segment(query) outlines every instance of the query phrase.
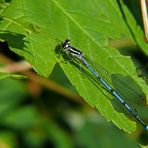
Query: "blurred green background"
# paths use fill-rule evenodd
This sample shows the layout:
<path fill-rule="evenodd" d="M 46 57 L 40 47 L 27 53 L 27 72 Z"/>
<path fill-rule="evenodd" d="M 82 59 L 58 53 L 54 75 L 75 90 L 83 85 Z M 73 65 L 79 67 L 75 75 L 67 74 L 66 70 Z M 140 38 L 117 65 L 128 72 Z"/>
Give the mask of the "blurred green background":
<path fill-rule="evenodd" d="M 74 88 L 70 83 L 61 69 L 58 64 L 56 65 L 47 83 L 56 89 L 53 91 L 44 85 L 42 85 L 37 81 L 38 77 L 37 76 L 36 81 L 30 79 L 16 80 L 8 78 L 0 80 L 0 144 L 0 148 L 15 148 L 19 147 L 24 148 L 43 148 L 47 147 L 54 148 L 115 148 L 121 147 L 134 148 L 140 147 L 137 142 L 139 142 L 144 145 L 148 142 L 147 140 L 148 136 L 144 130 L 138 131 L 131 135 L 126 134 L 100 116 L 96 111 L 88 106 L 78 95 Z M 66 89 L 68 88 L 70 92 L 75 92 L 70 95 L 66 96 L 62 94 L 56 92 L 60 87 L 57 89 L 51 79 L 60 84 Z"/>

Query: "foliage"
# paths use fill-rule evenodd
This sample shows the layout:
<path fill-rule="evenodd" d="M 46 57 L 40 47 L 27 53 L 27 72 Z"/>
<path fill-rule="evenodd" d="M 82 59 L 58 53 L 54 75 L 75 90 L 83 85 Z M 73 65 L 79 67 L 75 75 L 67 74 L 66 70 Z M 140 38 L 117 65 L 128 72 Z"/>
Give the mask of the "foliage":
<path fill-rule="evenodd" d="M 130 47 L 120 46 L 119 50 L 113 46 L 112 42 L 117 43 L 120 41 L 126 41 L 130 42 L 130 46 L 140 46 L 139 52 L 144 53 L 144 57 L 148 55 L 148 45 L 144 40 L 144 34 L 139 14 L 140 10 L 137 2 L 133 8 L 132 1 L 112 0 L 108 0 L 104 1 L 100 0 L 80 0 L 82 1 L 74 0 L 70 2 L 67 0 L 56 0 L 52 1 L 46 0 L 26 0 L 22 1 L 16 0 L 0 0 L 0 37 L 1 41 L 7 41 L 9 48 L 18 55 L 22 57 L 31 64 L 33 68 L 38 74 L 47 78 L 49 77 L 59 83 L 58 77 L 64 88 L 67 87 L 82 96 L 90 106 L 97 109 L 107 120 L 113 122 L 118 128 L 132 134 L 136 129 L 136 122 L 130 119 L 122 112 L 117 111 L 112 103 L 113 98 L 105 92 L 103 88 L 95 84 L 89 79 L 83 75 L 81 71 L 68 62 L 64 61 L 62 56 L 57 56 L 55 50 L 59 44 L 67 38 L 71 39 L 72 45 L 80 49 L 90 57 L 106 69 L 113 74 L 119 75 L 137 92 L 144 96 L 144 102 L 148 102 L 148 95 L 146 81 L 138 77 L 136 69 L 140 64 L 139 60 L 132 53 L 136 53 L 136 49 L 132 50 Z M 55 147 L 72 147 L 74 142 L 83 147 L 97 147 L 97 145 L 101 145 L 103 140 L 96 142 L 92 137 L 100 137 L 91 126 L 95 126 L 98 131 L 103 128 L 101 134 L 109 132 L 108 134 L 99 138 L 107 139 L 110 133 L 114 133 L 113 128 L 98 126 L 89 120 L 90 117 L 85 117 L 84 125 L 77 129 L 72 129 L 76 132 L 73 135 L 75 140 L 71 140 L 66 132 L 55 122 L 56 118 L 55 114 L 58 113 L 57 118 L 62 118 L 62 122 L 72 103 L 66 105 L 65 100 L 56 100 L 60 97 L 50 92 L 42 90 L 42 93 L 34 98 L 38 99 L 34 101 L 33 98 L 24 87 L 27 82 L 5 79 L 0 82 L 5 86 L 1 92 L 6 99 L 2 104 L 0 109 L 3 117 L 1 124 L 11 129 L 16 135 L 21 133 L 23 141 L 27 143 L 29 147 L 40 146 L 49 139 L 54 143 Z M 121 143 L 129 143 L 130 148 L 130 140 L 123 137 L 119 131 L 115 130 L 114 140 L 108 141 L 115 147 L 120 147 L 113 144 L 117 136 L 122 139 Z M 23 78 L 22 76 L 14 74 L 2 73 L 0 78 Z M 64 120 L 65 124 L 71 126 L 71 121 Z M 7 132 L 12 141 L 15 136 L 12 139 L 12 133 Z M 59 110 L 57 107 L 61 106 L 57 102 L 64 104 Z M 147 111 L 141 115 L 146 118 Z M 52 102 L 56 99 L 53 105 L 56 109 L 52 108 Z M 65 112 L 62 111 L 60 116 L 60 109 L 64 110 L 66 106 Z M 84 114 L 78 108 L 79 114 Z M 33 79 L 33 78 L 27 75 L 28 79 Z M 13 97 L 10 102 L 7 100 Z M 48 101 L 53 98 L 50 104 Z M 82 104 L 77 106 L 82 108 Z M 32 103 L 28 99 L 31 98 Z M 134 147 L 138 146 L 135 143 Z M 25 97 L 27 101 L 25 103 Z"/>

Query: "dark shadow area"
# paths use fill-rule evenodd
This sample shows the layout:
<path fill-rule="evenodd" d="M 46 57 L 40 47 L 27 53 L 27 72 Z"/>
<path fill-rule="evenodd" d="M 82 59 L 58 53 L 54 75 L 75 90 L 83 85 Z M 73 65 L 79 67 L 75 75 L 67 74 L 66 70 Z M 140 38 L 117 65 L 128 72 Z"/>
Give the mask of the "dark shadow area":
<path fill-rule="evenodd" d="M 4 20 L 3 19 L 3 17 L 0 17 L 0 21 Z"/>
<path fill-rule="evenodd" d="M 5 0 L 6 3 L 8 3 L 12 0 Z"/>
<path fill-rule="evenodd" d="M 4 42 L 0 42 L 0 53 L 13 60 L 14 61 L 18 61 L 22 60 L 22 58 L 9 49 L 7 42 L 6 41 Z"/>
<path fill-rule="evenodd" d="M 126 51 L 126 48 L 122 49 L 119 49 L 120 53 L 124 55 L 129 56 L 132 58 L 133 64 L 134 62 L 136 69 L 137 67 L 137 72 L 140 77 L 144 77 L 143 78 L 146 82 L 147 83 L 148 83 L 148 79 L 144 79 L 147 78 L 148 78 L 148 65 L 147 67 L 148 63 L 148 59 L 146 55 L 137 47 L 137 49 L 132 49 L 128 48 Z M 143 23 L 141 11 L 140 2 L 139 0 L 123 0 L 122 2 L 126 5 L 128 9 L 131 13 L 136 21 L 136 24 L 143 29 Z M 127 20 L 120 0 L 117 0 L 118 4 L 119 7 L 122 14 L 122 16 L 125 21 L 125 22 L 129 29 L 133 37 L 134 40 L 135 38 L 135 37 L 133 33 L 132 28 L 130 27 L 133 27 L 129 25 Z"/>
<path fill-rule="evenodd" d="M 1 3 L 9 3 L 13 0 L 3 0 L 1 1 L 0 2 Z"/>
<path fill-rule="evenodd" d="M 148 134 L 146 132 L 142 132 L 140 135 L 140 139 L 138 140 L 139 142 L 140 143 L 144 145 L 147 145 L 148 144 L 147 140 L 148 138 Z"/>
<path fill-rule="evenodd" d="M 132 78 L 128 76 L 123 76 L 120 74 L 112 74 L 112 83 L 115 89 L 123 98 L 127 98 L 127 102 L 129 99 L 131 103 L 132 102 L 134 103 L 143 105 L 146 104 L 145 100 L 145 96 L 143 92 L 142 91 L 142 90 Z M 126 102 L 126 99 L 125 100 Z"/>
<path fill-rule="evenodd" d="M 59 84 L 65 88 L 66 88 L 72 91 L 73 92 L 77 93 L 78 95 L 78 93 L 75 88 L 71 83 L 67 77 L 66 76 L 64 72 L 60 66 L 58 62 L 54 67 L 53 71 L 51 72 L 53 73 L 51 73 L 49 78 L 55 82 Z"/>
<path fill-rule="evenodd" d="M 122 55 L 126 56 L 130 56 L 132 59 L 132 60 L 135 64 L 135 66 L 138 61 L 139 65 L 144 65 L 148 63 L 148 58 L 138 47 L 133 49 L 130 48 L 126 49 L 127 48 L 121 49 L 123 48 L 119 49 L 119 50 Z"/>
<path fill-rule="evenodd" d="M 143 28 L 143 24 L 142 21 L 143 23 L 142 18 L 141 10 L 140 7 L 141 9 L 140 5 L 140 1 L 138 0 L 123 0 L 123 2 L 128 8 L 134 17 L 136 21 L 137 24 L 142 28 Z"/>
<path fill-rule="evenodd" d="M 140 4 L 138 0 L 123 0 L 122 2 L 126 5 L 135 19 L 137 24 L 142 28 L 143 28 L 142 19 L 141 15 Z M 117 0 L 118 5 L 120 9 L 122 16 L 125 21 L 125 22 L 129 29 L 134 39 L 135 39 L 133 32 L 130 25 L 128 23 L 126 17 L 124 13 L 124 11 L 122 7 L 122 5 L 120 1 L 121 0 Z"/>
<path fill-rule="evenodd" d="M 6 43 L 5 47 L 7 48 L 5 49 L 9 49 L 11 48 L 19 50 L 24 50 L 22 51 L 29 53 L 27 54 L 32 54 L 28 51 L 24 49 L 28 47 L 25 45 L 30 43 L 29 42 L 25 40 L 26 36 L 21 34 L 16 33 L 8 31 L 0 31 L 0 39 L 4 40 L 5 41 L 4 44 Z M 2 41 L 1 43 L 3 43 Z"/>
<path fill-rule="evenodd" d="M 130 56 L 136 68 L 138 76 L 143 78 L 146 82 L 147 83 L 148 83 L 148 79 L 147 81 L 148 75 L 148 58 L 138 47 L 135 49 L 130 49 L 132 48 L 125 49 L 127 48 L 121 49 L 119 49 L 119 51 L 122 55 L 126 56 Z"/>
<path fill-rule="evenodd" d="M 25 46 L 26 48 L 25 43 L 26 42 L 25 39 L 26 36 L 21 34 L 15 33 L 8 31 L 0 31 L 0 38 L 3 40 L 8 42 L 9 47 L 15 48 L 18 49 L 23 49 Z"/>
<path fill-rule="evenodd" d="M 124 76 L 117 74 L 113 74 L 112 77 L 112 84 L 114 88 L 114 89 L 119 95 L 128 105 L 134 112 L 140 116 L 142 115 L 142 110 L 140 109 L 144 108 L 142 109 L 146 108 L 146 99 L 145 95 L 142 90 L 132 78 L 128 76 Z M 112 102 L 112 103 L 114 107 L 118 112 L 122 112 L 133 120 L 137 121 L 133 118 L 133 117 L 131 113 L 127 111 L 122 103 L 117 99 L 113 99 Z"/>

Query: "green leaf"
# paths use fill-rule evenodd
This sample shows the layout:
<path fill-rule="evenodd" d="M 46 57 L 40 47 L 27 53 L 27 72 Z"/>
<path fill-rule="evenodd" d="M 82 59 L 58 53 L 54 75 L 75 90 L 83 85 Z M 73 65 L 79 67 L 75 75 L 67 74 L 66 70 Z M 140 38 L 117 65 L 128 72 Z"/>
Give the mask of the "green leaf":
<path fill-rule="evenodd" d="M 120 74 L 125 77 L 127 76 L 134 80 L 137 85 L 141 87 L 147 98 L 148 98 L 147 87 L 144 81 L 137 76 L 134 65 L 129 57 L 121 55 L 116 49 L 107 47 L 108 38 L 115 40 L 123 38 L 127 38 L 132 41 L 134 41 L 133 37 L 124 19 L 123 19 L 121 11 L 116 0 L 108 0 L 104 1 L 100 0 L 96 1 L 97 0 L 88 1 L 90 0 L 73 1 L 69 2 L 68 0 L 56 0 L 52 1 L 46 0 L 25 0 L 23 1 L 13 0 L 1 10 L 0 38 L 7 41 L 11 49 L 16 53 L 24 57 L 30 63 L 31 63 L 35 71 L 39 74 L 47 77 L 51 73 L 56 62 L 59 61 L 60 65 L 67 76 L 78 92 L 92 107 L 96 107 L 99 112 L 108 120 L 112 122 L 121 129 L 131 133 L 135 130 L 136 126 L 135 122 L 131 121 L 123 114 L 116 111 L 113 107 L 110 101 L 102 92 L 102 88 L 98 89 L 93 83 L 86 78 L 73 66 L 69 63 L 60 62 L 64 59 L 58 58 L 54 51 L 57 42 L 56 39 L 60 40 L 64 40 L 67 38 L 71 39 L 72 45 L 80 49 L 90 57 L 94 59 L 104 67 L 114 74 Z"/>
<path fill-rule="evenodd" d="M 0 147 L 7 147 L 16 148 L 17 146 L 17 141 L 15 137 L 13 132 L 5 131 L 6 132 L 1 132 L 0 135 Z"/>
<path fill-rule="evenodd" d="M 53 142 L 54 140 L 55 147 L 60 148 L 68 148 L 73 147 L 73 145 L 71 139 L 67 134 L 67 133 L 64 132 L 61 128 L 62 127 L 60 127 L 53 121 L 49 119 L 48 119 L 46 124 L 44 126 L 47 133 L 47 136 L 51 138 L 52 138 Z"/>
<path fill-rule="evenodd" d="M 130 30 L 132 35 L 133 35 L 133 38 L 137 44 L 146 55 L 148 55 L 148 44 L 145 40 L 145 36 L 143 30 L 143 24 L 141 24 L 142 21 L 141 14 L 142 16 L 139 4 L 139 1 L 137 0 L 134 1 L 134 7 L 133 5 L 133 1 L 131 0 L 130 0 L 127 2 L 120 0 L 121 8 L 122 8 L 123 16 L 125 17 L 125 21 L 129 27 Z"/>
<path fill-rule="evenodd" d="M 25 129 L 29 127 L 37 126 L 40 123 L 41 119 L 40 120 L 39 115 L 35 107 L 33 106 L 24 106 L 26 107 L 16 109 L 16 110 L 8 114 L 7 115 L 3 120 L 2 122 L 6 125 L 17 129 Z"/>
<path fill-rule="evenodd" d="M 7 79 L 2 79 L 4 80 L 0 80 L 0 115 L 3 115 L 7 116 L 7 113 L 15 108 L 16 108 L 17 105 L 24 101 L 25 98 L 28 94 L 27 89 L 27 87 L 23 85 L 25 84 L 17 80 Z"/>

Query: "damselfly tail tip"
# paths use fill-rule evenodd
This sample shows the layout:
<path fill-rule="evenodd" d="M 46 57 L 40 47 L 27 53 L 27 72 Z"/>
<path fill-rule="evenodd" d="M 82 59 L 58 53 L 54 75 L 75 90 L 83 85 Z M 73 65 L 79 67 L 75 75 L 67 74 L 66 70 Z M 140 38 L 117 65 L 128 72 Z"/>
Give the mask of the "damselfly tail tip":
<path fill-rule="evenodd" d="M 148 125 L 146 125 L 145 128 L 146 131 L 148 131 Z"/>

